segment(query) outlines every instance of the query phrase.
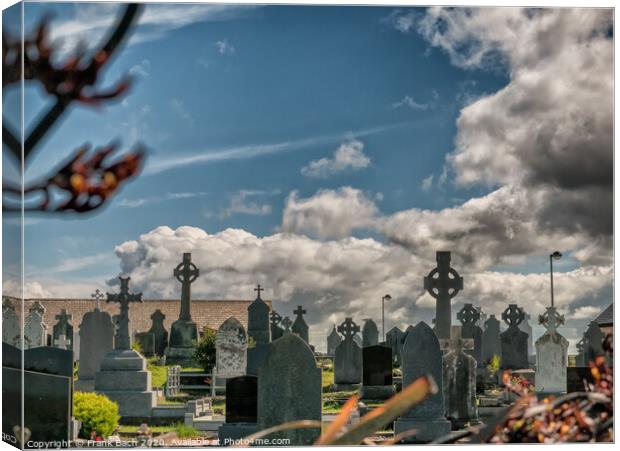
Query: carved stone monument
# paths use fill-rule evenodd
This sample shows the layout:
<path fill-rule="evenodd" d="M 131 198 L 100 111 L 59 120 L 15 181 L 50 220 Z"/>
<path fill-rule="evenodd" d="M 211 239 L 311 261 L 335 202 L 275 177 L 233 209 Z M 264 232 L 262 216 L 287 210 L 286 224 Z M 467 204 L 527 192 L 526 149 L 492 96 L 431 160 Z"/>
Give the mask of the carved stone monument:
<path fill-rule="evenodd" d="M 120 304 L 120 313 L 115 338 L 115 348 L 105 355 L 101 363 L 101 368 L 95 378 L 95 391 L 104 394 L 119 405 L 119 414 L 123 419 L 138 418 L 149 418 L 156 403 L 156 393 L 152 390 L 151 379 L 151 374 L 146 367 L 146 360 L 137 352 L 131 349 L 129 330 L 129 304 L 136 302 L 142 302 L 142 293 L 129 293 L 129 278 L 119 277 L 121 284 L 119 293 L 113 294 L 107 293 L 107 302 L 115 302 Z"/>
<path fill-rule="evenodd" d="M 364 347 L 377 345 L 379 341 L 378 339 L 379 333 L 378 328 L 374 320 L 370 319 L 365 319 L 364 324 L 362 330 L 362 346 Z"/>
<path fill-rule="evenodd" d="M 501 360 L 501 365 L 502 369 L 507 369 L 520 370 L 529 368 L 527 347 L 528 335 L 519 329 L 519 325 L 525 317 L 523 310 L 516 304 L 510 304 L 502 314 L 502 318 L 508 326 L 507 330 L 500 334 L 502 355 Z"/>
<path fill-rule="evenodd" d="M 3 339 L 2 341 L 18 348 L 21 349 L 21 329 L 19 319 L 15 311 L 15 308 L 10 300 L 4 297 L 2 305 L 2 333 Z"/>
<path fill-rule="evenodd" d="M 172 271 L 174 276 L 182 285 L 181 307 L 179 319 L 174 322 L 171 327 L 169 342 L 165 352 L 166 360 L 166 364 L 191 365 L 197 342 L 198 336 L 196 323 L 191 319 L 191 284 L 199 277 L 199 269 L 191 261 L 191 253 L 184 253 L 182 262 Z"/>
<path fill-rule="evenodd" d="M 488 365 L 494 356 L 501 358 L 500 326 L 499 321 L 493 314 L 484 322 L 485 328 L 482 337 L 482 362 L 484 365 Z"/>
<path fill-rule="evenodd" d="M 334 365 L 334 381 L 336 385 L 360 384 L 362 377 L 362 349 L 354 340 L 354 336 L 360 331 L 360 327 L 353 322 L 352 318 L 346 318 L 344 322 L 336 329 L 345 339 L 335 348 Z"/>
<path fill-rule="evenodd" d="M 296 316 L 292 326 L 292 332 L 300 336 L 305 342 L 309 344 L 309 328 L 303 317 L 304 314 L 306 314 L 306 310 L 301 307 L 303 306 L 298 306 L 294 312 Z"/>
<path fill-rule="evenodd" d="M 165 314 L 159 309 L 151 314 L 152 326 L 147 332 L 141 332 L 136 334 L 136 339 L 140 344 L 145 356 L 163 356 L 168 343 L 168 332 L 164 326 Z"/>
<path fill-rule="evenodd" d="M 342 338 L 341 337 L 338 333 L 334 324 L 332 330 L 330 333 L 327 337 L 327 355 L 332 356 L 334 356 L 335 350 L 338 345 L 342 342 Z"/>
<path fill-rule="evenodd" d="M 258 371 L 265 361 L 269 353 L 269 346 L 271 339 L 270 314 L 270 307 L 261 299 L 261 291 L 265 290 L 259 285 L 253 290 L 257 292 L 257 297 L 248 307 L 248 339 L 250 343 L 247 354 L 247 363 L 246 374 L 251 375 L 258 375 Z M 280 322 L 284 325 L 284 319 Z"/>
<path fill-rule="evenodd" d="M 436 298 L 436 303 L 435 332 L 438 338 L 450 339 L 451 315 L 451 299 L 457 295 L 459 291 L 463 289 L 463 278 L 450 266 L 451 258 L 451 252 L 439 251 L 436 254 L 437 267 L 430 272 L 424 279 L 424 287 L 432 297 Z"/>
<path fill-rule="evenodd" d="M 557 313 L 555 307 L 548 307 L 545 313 L 539 317 L 539 323 L 544 326 L 547 330 L 536 342 L 536 392 L 543 395 L 565 393 L 567 389 L 568 342 L 557 330 L 558 326 L 564 324 L 564 316 Z"/>
<path fill-rule="evenodd" d="M 217 377 L 230 378 L 244 375 L 247 363 L 247 336 L 243 326 L 235 317 L 231 317 L 222 323 L 217 332 L 216 337 L 216 371 Z"/>
<path fill-rule="evenodd" d="M 67 313 L 66 309 L 62 309 L 60 314 L 55 317 L 58 322 L 57 324 L 53 326 L 52 337 L 52 345 L 59 348 L 73 351 L 73 327 L 70 322 L 73 316 Z M 61 346 L 59 343 L 61 335 L 65 337 Z"/>
<path fill-rule="evenodd" d="M 279 338 L 283 335 L 284 330 L 280 326 L 281 320 L 282 322 L 282 317 L 279 313 L 274 310 L 272 310 L 270 314 L 271 336 L 273 341 Z"/>
<path fill-rule="evenodd" d="M 31 307 L 24 323 L 24 349 L 30 349 L 40 347 L 47 346 L 47 326 L 43 320 L 43 315 L 45 311 L 44 307 L 37 301 Z"/>
<path fill-rule="evenodd" d="M 479 366 L 483 367 L 482 356 L 482 330 L 479 326 L 475 325 L 480 318 L 480 311 L 475 308 L 472 303 L 466 303 L 463 307 L 457 314 L 457 318 L 461 323 L 461 333 L 463 338 L 473 340 L 473 348 L 466 354 L 470 354 L 476 361 Z"/>

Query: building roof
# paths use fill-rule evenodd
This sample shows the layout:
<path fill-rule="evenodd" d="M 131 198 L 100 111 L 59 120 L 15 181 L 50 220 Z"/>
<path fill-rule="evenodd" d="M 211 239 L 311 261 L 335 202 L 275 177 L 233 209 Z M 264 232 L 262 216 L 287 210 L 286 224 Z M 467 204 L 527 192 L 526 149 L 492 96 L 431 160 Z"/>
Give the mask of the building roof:
<path fill-rule="evenodd" d="M 217 330 L 222 323 L 232 316 L 239 320 L 247 330 L 247 308 L 254 300 L 211 300 L 193 299 L 191 303 L 191 315 L 200 331 L 205 327 Z M 180 300 L 160 300 L 146 299 L 139 303 L 131 303 L 129 308 L 130 332 L 143 332 L 150 329 L 152 322 L 150 315 L 159 309 L 165 314 L 164 327 L 170 331 L 171 324 L 179 317 L 180 309 Z M 24 310 L 26 314 L 34 303 L 37 301 L 45 307 L 44 322 L 48 325 L 48 333 L 58 321 L 55 317 L 64 309 L 73 316 L 71 322 L 76 332 L 82 320 L 83 315 L 96 307 L 96 301 L 92 299 L 33 299 L 24 300 Z M 100 303 L 101 310 L 108 312 L 112 316 L 119 313 L 119 303 L 107 303 L 103 299 Z M 3 296 L 3 298 L 10 298 L 18 317 L 21 316 L 20 299 Z M 267 299 L 266 304 L 271 307 L 272 302 Z"/>
<path fill-rule="evenodd" d="M 599 315 L 594 321 L 600 326 L 613 326 L 614 320 L 614 316 L 613 301 L 606 309 L 602 311 Z"/>

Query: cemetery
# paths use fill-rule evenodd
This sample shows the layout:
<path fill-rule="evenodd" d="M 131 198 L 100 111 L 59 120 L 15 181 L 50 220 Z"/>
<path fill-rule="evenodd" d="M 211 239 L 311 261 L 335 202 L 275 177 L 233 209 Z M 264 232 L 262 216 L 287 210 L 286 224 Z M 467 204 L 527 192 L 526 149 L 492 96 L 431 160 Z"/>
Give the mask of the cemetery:
<path fill-rule="evenodd" d="M 58 439 L 88 447 L 88 440 L 113 440 L 136 446 L 172 446 L 176 444 L 236 444 L 265 430 L 273 430 L 269 439 L 292 445 L 320 443 L 333 425 L 341 422 L 353 431 L 365 427 L 365 416 L 429 378 L 434 382 L 423 389 L 422 399 L 367 432 L 394 443 L 471 443 L 482 434 L 487 424 L 497 425 L 520 397 L 556 399 L 600 384 L 587 367 L 594 364 L 605 367 L 611 358 L 606 337 L 595 321 L 590 322 L 579 345 L 579 352 L 569 364 L 567 340 L 560 333 L 565 318 L 551 305 L 538 320 L 547 331 L 535 341 L 535 356 L 528 355 L 528 334 L 518 327 L 527 315 L 521 306 L 509 303 L 503 312 L 487 314 L 468 302 L 451 318 L 452 300 L 467 284 L 450 263 L 450 252 L 437 252 L 437 266 L 423 280 L 425 288 L 437 301 L 435 328 L 421 321 L 403 330 L 394 325 L 381 342 L 375 321 L 367 317 L 362 328 L 349 316 L 326 335 L 326 352 L 315 352 L 301 305 L 290 311 L 296 321 L 274 310 L 260 297 L 265 288 L 256 286 L 256 299 L 247 305 L 247 318 L 228 317 L 216 329 L 199 330 L 192 318 L 191 284 L 201 275 L 188 252 L 172 274 L 180 285 L 179 316 L 167 330 L 161 309 L 150 314 L 152 324 L 147 332 L 131 332 L 129 311 L 144 302 L 141 293 L 132 292 L 129 277 L 120 277 L 118 293 L 93 292 L 94 309 L 84 314 L 80 324 L 73 324 L 70 299 L 51 325 L 44 323 L 45 305 L 39 301 L 32 303 L 23 322 L 23 337 L 15 299 L 3 298 L 3 376 L 11 382 L 19 378 L 20 346 L 24 345 L 24 366 L 29 378 L 24 390 L 24 413 L 32 441 Z M 37 396 L 48 397 L 53 409 L 45 412 L 45 421 L 33 403 Z M 14 410 L 5 410 L 4 424 L 20 414 L 17 402 Z M 111 422 L 98 421 L 96 409 L 111 412 Z M 117 305 L 119 314 L 112 316 L 101 308 L 103 303 Z M 297 422 L 315 425 L 279 430 L 278 426 Z M 16 383 L 6 399 L 18 399 L 22 395 Z M 506 327 L 502 333 L 496 315 L 501 317 Z M 440 325 L 449 331 L 438 332 Z"/>
<path fill-rule="evenodd" d="M 3 148 L 3 195 L 2 412 L 3 441 L 19 449 L 464 445 L 520 443 L 614 443 L 614 332 L 611 161 L 613 122 L 608 106 L 613 83 L 588 73 L 612 74 L 613 16 L 608 9 L 538 9 L 342 7 L 122 3 L 56 4 L 29 2 L 3 14 L 3 67 Z M 30 162 L 43 148 L 68 146 L 76 136 L 83 142 L 71 155 L 39 155 L 33 178 Z M 97 143 L 111 130 L 136 142 L 130 151 L 118 152 L 120 139 Z M 75 111 L 94 106 L 97 114 L 110 107 L 104 119 Z M 560 258 L 565 253 L 554 294 L 554 262 Z M 40 86 L 25 94 L 30 81 Z"/>

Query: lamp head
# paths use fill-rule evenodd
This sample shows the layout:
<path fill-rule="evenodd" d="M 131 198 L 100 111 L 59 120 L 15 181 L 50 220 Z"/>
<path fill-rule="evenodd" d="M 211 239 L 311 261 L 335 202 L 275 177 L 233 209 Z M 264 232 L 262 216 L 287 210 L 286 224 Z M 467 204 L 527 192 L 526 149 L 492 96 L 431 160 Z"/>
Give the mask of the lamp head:
<path fill-rule="evenodd" d="M 552 259 L 559 260 L 562 256 L 562 255 L 559 251 L 555 251 L 551 256 L 554 258 Z"/>
<path fill-rule="evenodd" d="M 387 301 L 391 300 L 391 296 L 388 294 L 386 294 L 383 298 L 385 300 L 389 300 Z"/>

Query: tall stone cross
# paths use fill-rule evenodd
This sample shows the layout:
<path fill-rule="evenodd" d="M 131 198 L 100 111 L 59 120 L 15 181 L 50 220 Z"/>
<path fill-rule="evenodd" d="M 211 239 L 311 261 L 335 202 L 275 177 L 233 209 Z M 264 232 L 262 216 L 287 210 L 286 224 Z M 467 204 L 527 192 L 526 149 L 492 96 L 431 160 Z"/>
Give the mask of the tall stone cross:
<path fill-rule="evenodd" d="M 337 331 L 343 336 L 345 340 L 352 340 L 356 333 L 360 332 L 360 326 L 354 323 L 351 317 L 347 317 L 343 323 L 337 327 Z"/>
<path fill-rule="evenodd" d="M 281 320 L 282 327 L 283 325 L 284 327 L 284 331 L 283 333 L 287 334 L 291 332 L 290 328 L 293 322 L 288 316 Z"/>
<path fill-rule="evenodd" d="M 307 313 L 305 309 L 302 308 L 302 306 L 298 306 L 297 309 L 292 312 L 298 316 L 296 317 L 302 317 L 302 315 Z"/>
<path fill-rule="evenodd" d="M 514 328 L 518 327 L 521 322 L 525 319 L 525 314 L 523 310 L 516 304 L 510 304 L 502 314 L 502 320 L 507 324 L 509 328 Z"/>
<path fill-rule="evenodd" d="M 257 298 L 260 299 L 261 299 L 261 291 L 264 291 L 264 287 L 263 289 L 260 284 L 257 284 L 257 288 L 256 288 L 253 290 L 257 292 Z"/>
<path fill-rule="evenodd" d="M 565 320 L 564 315 L 560 315 L 557 311 L 555 307 L 547 307 L 545 313 L 539 316 L 539 324 L 543 325 L 551 335 L 557 332 L 557 328 L 561 325 L 563 325 Z"/>
<path fill-rule="evenodd" d="M 424 288 L 428 291 L 430 295 L 436 299 L 436 312 L 435 333 L 439 339 L 447 339 L 450 337 L 451 315 L 451 300 L 459 291 L 463 289 L 463 279 L 454 269 L 450 267 L 451 255 L 450 251 L 438 251 L 436 254 L 437 267 L 432 270 L 424 279 Z"/>
<path fill-rule="evenodd" d="M 129 330 L 129 304 L 133 302 L 142 302 L 142 293 L 129 293 L 128 283 L 129 284 L 130 277 L 125 278 L 118 276 L 121 283 L 120 293 L 106 293 L 108 302 L 118 302 L 120 305 L 120 313 L 118 317 L 115 340 L 115 349 L 120 350 L 131 350 Z"/>
<path fill-rule="evenodd" d="M 191 317 L 190 305 L 191 303 L 191 284 L 196 280 L 199 275 L 199 271 L 195 264 L 191 263 L 191 253 L 183 253 L 183 261 L 173 270 L 173 275 L 182 285 L 181 309 L 179 319 L 190 321 Z"/>
<path fill-rule="evenodd" d="M 439 339 L 441 349 L 454 352 L 459 353 L 464 350 L 474 350 L 474 339 L 462 339 L 462 326 L 451 326 L 450 339 Z"/>
<path fill-rule="evenodd" d="M 279 313 L 274 310 L 272 310 L 270 314 L 271 325 L 274 327 L 276 327 L 282 321 L 282 317 Z"/>
<path fill-rule="evenodd" d="M 59 348 L 65 350 L 67 350 L 69 345 L 71 344 L 71 341 L 67 339 L 65 335 L 61 334 L 58 339 L 54 340 L 54 345 Z"/>
<path fill-rule="evenodd" d="M 96 309 L 99 310 L 100 310 L 100 301 L 106 296 L 98 289 L 96 289 L 94 293 L 91 294 L 91 297 L 96 300 Z"/>

